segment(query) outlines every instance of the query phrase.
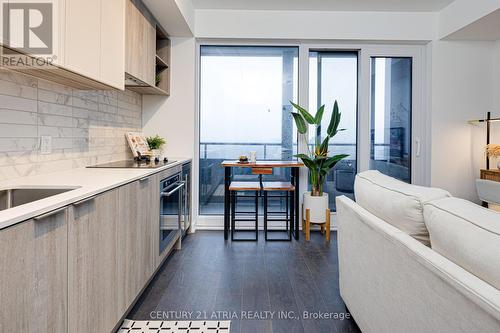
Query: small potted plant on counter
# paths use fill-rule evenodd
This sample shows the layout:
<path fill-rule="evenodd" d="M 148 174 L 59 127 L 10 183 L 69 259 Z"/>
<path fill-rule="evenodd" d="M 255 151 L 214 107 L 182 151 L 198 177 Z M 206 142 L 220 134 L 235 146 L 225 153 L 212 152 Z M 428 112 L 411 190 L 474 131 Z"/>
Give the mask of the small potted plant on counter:
<path fill-rule="evenodd" d="M 328 148 L 330 139 L 334 137 L 338 132 L 343 130 L 338 128 L 341 118 L 337 101 L 335 101 L 326 136 L 323 140 L 318 136 L 316 137 L 314 151 L 310 151 L 309 146 L 306 140 L 307 154 L 297 154 L 295 156 L 301 159 L 304 164 L 309 170 L 310 183 L 313 191 L 304 193 L 303 208 L 303 213 L 309 208 L 310 216 L 310 222 L 317 223 L 321 223 L 325 221 L 325 213 L 328 208 L 328 193 L 323 193 L 323 185 L 330 170 L 341 160 L 349 156 L 345 154 L 336 155 L 328 157 Z M 325 107 L 324 105 L 319 108 L 315 116 L 311 115 L 306 109 L 292 102 L 291 103 L 298 112 L 292 112 L 293 117 L 299 134 L 306 141 L 305 135 L 308 129 L 308 124 L 314 126 L 314 133 L 317 133 L 322 120 Z"/>
<path fill-rule="evenodd" d="M 146 140 L 148 144 L 152 154 L 153 159 L 154 158 L 158 157 L 159 158 L 162 156 L 163 152 L 162 148 L 166 141 L 165 139 L 157 135 L 153 137 L 147 137 Z"/>

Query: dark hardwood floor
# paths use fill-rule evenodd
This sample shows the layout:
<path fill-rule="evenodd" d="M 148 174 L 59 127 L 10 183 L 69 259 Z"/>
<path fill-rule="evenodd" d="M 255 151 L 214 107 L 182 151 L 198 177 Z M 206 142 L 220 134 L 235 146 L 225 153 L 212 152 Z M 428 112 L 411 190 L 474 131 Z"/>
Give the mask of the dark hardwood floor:
<path fill-rule="evenodd" d="M 175 252 L 169 257 L 145 291 L 129 315 L 128 319 L 143 320 L 231 320 L 231 333 L 260 332 L 286 333 L 303 332 L 361 332 L 347 311 L 339 293 L 336 234 L 332 232 L 332 242 L 328 245 L 319 233 L 311 233 L 311 242 L 305 242 L 303 234 L 299 242 L 265 242 L 262 232 L 259 236 L 259 242 L 236 242 L 224 241 L 222 232 L 199 231 L 184 238 L 181 251 Z M 308 319 L 306 315 L 324 315 L 322 319 Z M 324 318 L 326 314 L 333 318 Z"/>

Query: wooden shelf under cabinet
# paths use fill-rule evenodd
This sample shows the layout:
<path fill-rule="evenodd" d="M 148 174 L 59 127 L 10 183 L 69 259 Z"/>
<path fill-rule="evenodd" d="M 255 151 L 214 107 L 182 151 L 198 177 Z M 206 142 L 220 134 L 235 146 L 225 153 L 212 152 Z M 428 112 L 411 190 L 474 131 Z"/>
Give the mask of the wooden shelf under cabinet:
<path fill-rule="evenodd" d="M 169 67 L 167 63 L 161 58 L 160 59 L 159 55 L 156 55 L 156 65 L 159 69 L 163 70 Z M 158 73 L 158 68 L 157 71 Z"/>
<path fill-rule="evenodd" d="M 169 96 L 169 93 L 159 87 L 155 86 L 127 86 L 127 89 L 134 91 L 140 94 L 147 95 L 158 95 Z"/>

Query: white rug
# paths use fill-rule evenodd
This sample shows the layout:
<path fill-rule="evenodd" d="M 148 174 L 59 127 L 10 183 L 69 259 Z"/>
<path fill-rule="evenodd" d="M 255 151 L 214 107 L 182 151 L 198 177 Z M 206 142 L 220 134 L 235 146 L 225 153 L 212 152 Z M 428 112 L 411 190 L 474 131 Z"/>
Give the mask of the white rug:
<path fill-rule="evenodd" d="M 117 333 L 186 333 L 230 333 L 230 321 L 152 321 L 154 320 L 146 321 L 135 321 L 126 319 Z"/>

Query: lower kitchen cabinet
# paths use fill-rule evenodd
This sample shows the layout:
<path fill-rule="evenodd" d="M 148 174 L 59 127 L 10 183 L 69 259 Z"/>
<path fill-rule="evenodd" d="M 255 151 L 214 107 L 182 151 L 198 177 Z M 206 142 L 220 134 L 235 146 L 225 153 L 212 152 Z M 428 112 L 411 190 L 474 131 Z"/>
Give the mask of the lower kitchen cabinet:
<path fill-rule="evenodd" d="M 160 180 L 178 169 L 171 169 L 127 184 L 38 217 L 0 230 L 0 333 L 23 332 L 72 333 L 111 332 L 138 296 L 161 262 L 159 251 Z"/>
<path fill-rule="evenodd" d="M 156 255 L 153 238 L 157 226 L 159 207 L 158 181 L 156 176 L 151 176 L 119 188 L 119 201 L 117 237 L 118 255 L 117 259 L 119 276 L 118 283 L 123 289 L 118 292 L 120 311 L 125 312 L 139 294 L 155 270 L 155 261 Z"/>
<path fill-rule="evenodd" d="M 110 332 L 118 322 L 123 314 L 118 304 L 118 294 L 122 287 L 118 285 L 117 246 L 117 240 L 119 200 L 119 190 L 115 189 L 96 196 L 79 203 L 73 204 L 70 210 L 68 237 L 68 332 L 74 333 L 103 332 Z"/>
<path fill-rule="evenodd" d="M 157 224 L 159 208 L 157 176 L 151 176 L 140 180 L 130 183 L 81 203 L 74 204 L 71 210 L 72 214 L 69 225 L 69 242 L 68 246 L 69 270 L 69 332 L 110 332 L 132 304 L 155 270 L 156 253 L 153 247 L 154 228 L 158 228 Z"/>
<path fill-rule="evenodd" d="M 144 279 L 143 275 L 145 270 L 149 271 L 148 264 L 149 260 L 145 260 L 145 256 L 144 246 L 148 239 L 142 220 L 145 219 L 142 204 L 148 204 L 146 200 L 141 197 L 141 186 L 149 181 L 147 179 L 142 182 L 138 181 L 128 184 L 119 188 L 119 209 L 117 212 L 118 216 L 117 245 L 119 249 L 117 259 L 119 274 L 117 283 L 121 288 L 118 295 L 120 309 L 124 312 L 131 303 L 141 288 Z"/>
<path fill-rule="evenodd" d="M 55 333 L 68 331 L 67 310 L 67 298 L 68 294 L 67 275 L 68 271 L 67 260 L 67 210 L 63 209 L 41 217 L 32 219 L 12 226 L 0 231 L 0 332 L 42 332 Z"/>
<path fill-rule="evenodd" d="M 150 234 L 151 240 L 149 246 L 150 248 L 151 258 L 152 274 L 158 268 L 159 264 L 159 230 L 160 196 L 160 186 L 161 174 L 155 174 L 150 177 L 150 182 L 148 188 L 150 200 L 150 203 L 148 215 L 148 223 L 150 226 Z"/>

